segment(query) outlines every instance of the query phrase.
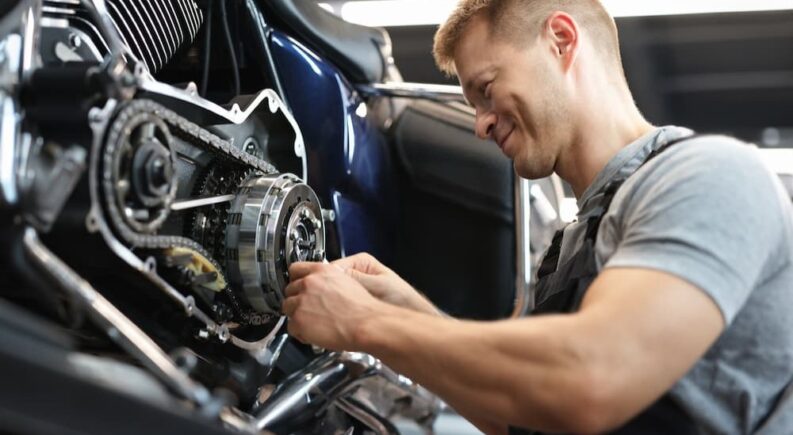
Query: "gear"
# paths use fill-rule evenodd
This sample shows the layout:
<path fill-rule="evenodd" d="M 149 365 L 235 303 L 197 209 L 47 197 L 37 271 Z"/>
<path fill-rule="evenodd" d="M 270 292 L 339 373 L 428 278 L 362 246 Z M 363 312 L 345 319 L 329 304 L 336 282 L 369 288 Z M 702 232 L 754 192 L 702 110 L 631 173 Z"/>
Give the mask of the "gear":
<path fill-rule="evenodd" d="M 223 203 L 199 209 L 192 213 L 192 217 L 188 220 L 189 226 L 186 231 L 186 235 L 201 244 L 220 264 L 225 266 L 225 238 L 229 209 L 228 204 Z M 235 193 L 244 180 L 256 172 L 251 169 L 229 164 L 224 162 L 211 164 L 202 177 L 193 193 L 194 196 L 214 196 Z"/>
<path fill-rule="evenodd" d="M 111 182 L 115 187 L 113 197 L 107 206 L 115 207 L 126 224 L 139 233 L 154 234 L 170 212 L 170 204 L 174 200 L 177 186 L 174 174 L 174 165 L 175 155 L 171 147 L 172 136 L 168 127 L 161 119 L 150 113 L 137 113 L 126 117 L 120 116 L 117 127 L 119 132 L 112 147 L 110 173 Z"/>

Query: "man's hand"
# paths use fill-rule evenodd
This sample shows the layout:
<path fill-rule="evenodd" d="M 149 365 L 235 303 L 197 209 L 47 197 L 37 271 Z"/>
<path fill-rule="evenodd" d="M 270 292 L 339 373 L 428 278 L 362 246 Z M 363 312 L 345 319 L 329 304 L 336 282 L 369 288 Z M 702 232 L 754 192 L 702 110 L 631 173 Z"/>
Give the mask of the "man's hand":
<path fill-rule="evenodd" d="M 289 269 L 291 281 L 285 290 L 286 298 L 282 305 L 282 313 L 289 317 L 288 330 L 290 334 L 303 342 L 309 343 L 333 350 L 356 350 L 355 338 L 363 321 L 389 310 L 389 306 L 377 300 L 360 284 L 337 266 L 323 263 L 293 263 Z"/>
<path fill-rule="evenodd" d="M 390 269 L 379 262 L 372 256 L 366 253 L 361 253 L 335 261 L 332 264 L 344 270 L 364 287 L 374 297 L 384 302 L 412 310 L 434 315 L 442 314 L 433 304 Z"/>

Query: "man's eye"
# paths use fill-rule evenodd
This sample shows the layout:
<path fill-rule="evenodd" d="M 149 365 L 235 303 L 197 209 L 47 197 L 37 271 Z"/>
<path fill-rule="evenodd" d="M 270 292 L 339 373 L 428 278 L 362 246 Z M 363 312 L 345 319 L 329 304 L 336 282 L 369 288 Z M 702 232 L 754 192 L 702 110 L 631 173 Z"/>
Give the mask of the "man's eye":
<path fill-rule="evenodd" d="M 481 90 L 480 90 L 485 99 L 489 99 L 490 97 L 490 90 L 492 82 L 487 82 L 482 86 Z"/>

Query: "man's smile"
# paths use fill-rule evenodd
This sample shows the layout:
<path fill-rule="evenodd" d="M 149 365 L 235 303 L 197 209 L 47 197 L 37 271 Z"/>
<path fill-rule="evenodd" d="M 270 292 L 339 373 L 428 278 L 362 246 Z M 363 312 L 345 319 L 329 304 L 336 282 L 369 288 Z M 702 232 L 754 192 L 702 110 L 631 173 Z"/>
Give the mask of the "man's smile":
<path fill-rule="evenodd" d="M 502 151 L 502 152 L 506 153 L 505 146 L 506 142 L 511 136 L 515 129 L 514 125 L 506 134 L 502 135 L 499 137 L 495 137 L 495 140 L 497 144 Z"/>

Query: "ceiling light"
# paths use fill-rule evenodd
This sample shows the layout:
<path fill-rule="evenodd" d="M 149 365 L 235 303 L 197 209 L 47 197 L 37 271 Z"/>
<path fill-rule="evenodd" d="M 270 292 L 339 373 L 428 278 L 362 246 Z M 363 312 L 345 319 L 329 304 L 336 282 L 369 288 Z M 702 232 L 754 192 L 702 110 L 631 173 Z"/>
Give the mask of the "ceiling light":
<path fill-rule="evenodd" d="M 341 17 L 348 21 L 369 26 L 387 26 L 436 25 L 444 22 L 459 0 L 359 0 L 343 2 L 339 9 Z M 672 15 L 735 12 L 793 10 L 793 0 L 671 0 L 661 1 L 639 0 L 602 0 L 603 4 L 614 17 Z"/>

